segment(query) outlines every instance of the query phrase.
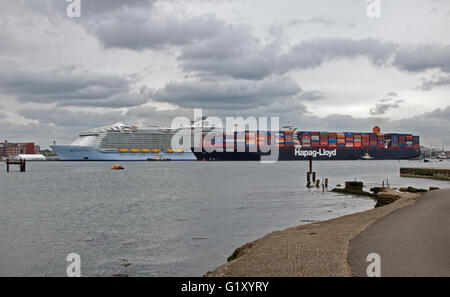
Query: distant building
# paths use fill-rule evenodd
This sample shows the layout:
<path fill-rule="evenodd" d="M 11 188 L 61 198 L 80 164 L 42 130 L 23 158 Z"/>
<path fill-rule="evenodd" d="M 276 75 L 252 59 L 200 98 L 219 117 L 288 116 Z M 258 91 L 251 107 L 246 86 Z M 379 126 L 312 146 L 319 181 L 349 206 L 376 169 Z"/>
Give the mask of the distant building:
<path fill-rule="evenodd" d="M 40 147 L 35 145 L 35 143 L 10 143 L 6 140 L 2 143 L 0 143 L 0 158 L 12 158 L 20 154 L 34 155 L 40 152 Z"/>

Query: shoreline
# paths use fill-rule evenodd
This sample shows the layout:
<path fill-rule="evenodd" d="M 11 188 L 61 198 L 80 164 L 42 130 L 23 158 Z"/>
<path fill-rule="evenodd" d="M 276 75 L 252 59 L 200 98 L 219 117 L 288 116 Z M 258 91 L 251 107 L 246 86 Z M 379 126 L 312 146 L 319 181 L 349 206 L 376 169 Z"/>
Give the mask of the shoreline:
<path fill-rule="evenodd" d="M 401 198 L 390 204 L 369 210 L 348 215 L 329 220 L 291 227 L 281 231 L 274 231 L 254 241 L 249 242 L 236 249 L 229 258 L 229 262 L 220 266 L 212 271 L 206 272 L 205 277 L 273 277 L 326 276 L 343 277 L 352 276 L 348 262 L 348 252 L 350 240 L 363 231 L 373 223 L 398 209 L 414 204 L 416 200 L 422 194 L 400 194 Z"/>

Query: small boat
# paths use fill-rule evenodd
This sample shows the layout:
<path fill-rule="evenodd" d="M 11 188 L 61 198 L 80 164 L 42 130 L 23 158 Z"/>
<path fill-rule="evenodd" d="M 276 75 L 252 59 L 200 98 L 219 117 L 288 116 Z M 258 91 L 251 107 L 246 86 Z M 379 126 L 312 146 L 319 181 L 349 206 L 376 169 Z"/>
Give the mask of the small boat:
<path fill-rule="evenodd" d="M 361 160 L 371 160 L 374 158 L 372 157 L 371 157 L 369 153 L 366 153 L 365 155 L 361 157 Z"/>
<path fill-rule="evenodd" d="M 120 164 L 116 164 L 112 166 L 111 170 L 124 170 L 124 166 L 123 168 Z"/>
<path fill-rule="evenodd" d="M 171 159 L 164 157 L 158 154 L 159 155 L 156 155 L 152 157 L 147 159 L 149 161 L 171 161 Z"/>

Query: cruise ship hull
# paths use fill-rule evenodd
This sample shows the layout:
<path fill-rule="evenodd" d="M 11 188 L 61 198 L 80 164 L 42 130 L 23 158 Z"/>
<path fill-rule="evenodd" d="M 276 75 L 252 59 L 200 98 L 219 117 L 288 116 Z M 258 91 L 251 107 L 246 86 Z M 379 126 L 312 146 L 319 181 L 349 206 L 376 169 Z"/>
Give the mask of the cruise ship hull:
<path fill-rule="evenodd" d="M 150 158 L 155 157 L 159 153 L 133 153 L 105 152 L 96 147 L 70 146 L 51 146 L 52 150 L 56 153 L 61 161 L 146 161 Z M 198 160 L 192 152 L 174 153 L 167 153 L 161 152 L 160 155 L 173 161 L 193 161 Z"/>
<path fill-rule="evenodd" d="M 373 160 L 396 160 L 418 158 L 420 155 L 420 149 L 380 149 L 372 148 L 374 149 L 340 148 L 335 149 L 325 148 L 280 148 L 277 161 L 308 160 L 311 155 L 314 160 L 357 160 L 362 159 L 368 153 Z M 203 151 L 201 152 L 194 152 L 198 160 L 215 161 L 260 161 L 262 155 L 266 155 L 266 153 L 259 152 L 239 152 L 235 151 L 227 152 L 209 152 Z"/>

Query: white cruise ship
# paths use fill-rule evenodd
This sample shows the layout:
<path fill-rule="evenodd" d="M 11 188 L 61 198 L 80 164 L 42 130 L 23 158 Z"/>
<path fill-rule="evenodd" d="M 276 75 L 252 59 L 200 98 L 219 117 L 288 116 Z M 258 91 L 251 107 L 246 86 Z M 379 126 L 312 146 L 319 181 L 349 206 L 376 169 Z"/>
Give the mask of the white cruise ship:
<path fill-rule="evenodd" d="M 178 131 L 175 129 L 167 129 L 156 127 L 139 128 L 135 126 L 129 126 L 122 123 L 117 123 L 113 125 L 94 129 L 81 133 L 77 139 L 70 145 L 64 146 L 55 145 L 51 146 L 52 150 L 57 154 L 60 160 L 67 161 L 144 161 L 158 157 L 174 161 L 192 161 L 197 160 L 194 154 L 189 150 L 176 150 L 172 149 L 171 144 L 172 137 Z"/>

